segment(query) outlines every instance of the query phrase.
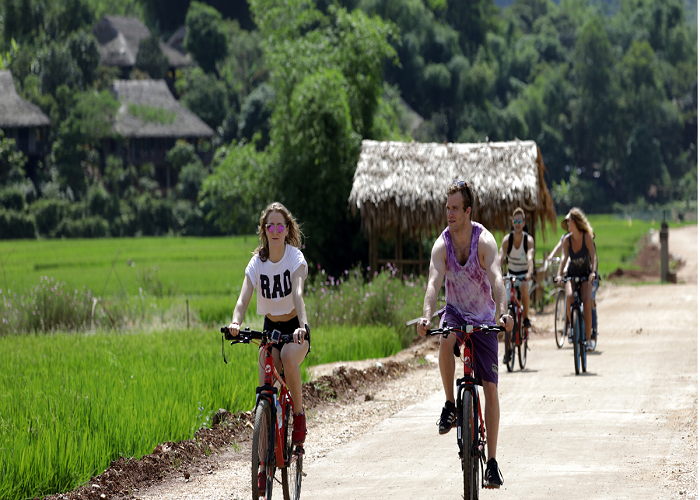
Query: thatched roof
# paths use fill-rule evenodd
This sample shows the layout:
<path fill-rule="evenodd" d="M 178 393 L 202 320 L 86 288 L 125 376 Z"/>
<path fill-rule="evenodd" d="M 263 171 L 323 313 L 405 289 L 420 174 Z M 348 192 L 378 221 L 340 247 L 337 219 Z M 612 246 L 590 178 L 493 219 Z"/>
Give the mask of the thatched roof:
<path fill-rule="evenodd" d="M 488 228 L 505 230 L 510 227 L 509 218 L 515 208 L 520 205 L 543 229 L 546 222 L 556 224 L 553 204 L 544 180 L 544 167 L 538 146 L 532 141 L 498 142 L 471 144 L 453 144 L 382 142 L 364 140 L 355 175 L 349 203 L 354 216 L 359 209 L 365 231 L 370 234 L 375 229 L 381 232 L 400 226 L 402 230 L 415 236 L 419 233 L 428 234 L 433 230 L 442 230 L 446 224 L 445 205 L 447 188 L 453 179 L 468 180 L 473 187 L 475 200 L 472 220 L 479 221 Z"/>
<path fill-rule="evenodd" d="M 43 113 L 39 107 L 32 103 L 25 101 L 17 94 L 11 71 L 0 71 L 0 128 L 15 128 L 34 127 L 51 126 L 50 119 Z"/>
<path fill-rule="evenodd" d="M 150 35 L 149 29 L 134 17 L 124 17 L 107 15 L 102 18 L 92 32 L 96 37 L 100 46 L 100 64 L 109 66 L 130 67 L 135 65 L 139 42 Z M 161 41 L 160 46 L 169 61 L 169 66 L 176 68 L 191 65 L 191 58 Z"/>
<path fill-rule="evenodd" d="M 182 106 L 171 93 L 164 80 L 116 80 L 111 88 L 121 105 L 115 120 L 114 132 L 126 138 L 197 138 L 202 137 L 209 138 L 214 136 L 214 131 L 196 115 Z M 134 114 L 134 109 L 161 116 L 159 120 L 145 120 L 138 113 Z"/>

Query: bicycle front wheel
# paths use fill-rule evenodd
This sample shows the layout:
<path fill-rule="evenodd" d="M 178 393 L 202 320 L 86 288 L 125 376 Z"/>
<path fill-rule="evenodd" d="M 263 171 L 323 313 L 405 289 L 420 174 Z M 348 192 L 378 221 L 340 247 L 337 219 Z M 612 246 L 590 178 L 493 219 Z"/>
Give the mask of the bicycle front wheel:
<path fill-rule="evenodd" d="M 461 431 L 462 447 L 462 463 L 464 487 L 464 500 L 474 500 L 478 499 L 479 473 L 479 463 L 478 452 L 475 445 L 476 423 L 474 405 L 474 401 L 470 390 L 463 391 L 462 414 L 462 427 Z M 475 386 L 472 390 L 477 390 Z"/>
<path fill-rule="evenodd" d="M 528 336 L 523 325 L 521 323 L 520 328 L 520 343 L 518 346 L 518 353 L 519 365 L 521 370 L 525 369 L 527 358 L 527 346 Z"/>
<path fill-rule="evenodd" d="M 580 372 L 580 355 L 581 345 L 580 341 L 581 329 L 581 321 L 580 312 L 577 308 L 573 308 L 571 315 L 572 319 L 573 336 L 574 340 L 573 344 L 574 348 L 574 358 L 575 372 L 577 376 Z M 583 346 L 585 351 L 585 344 L 584 346 Z"/>
<path fill-rule="evenodd" d="M 563 289 L 558 292 L 555 307 L 555 323 L 554 327 L 556 343 L 559 349 L 563 346 L 566 333 L 566 295 Z"/>
<path fill-rule="evenodd" d="M 286 467 L 281 471 L 284 500 L 299 500 L 300 496 L 302 477 L 302 466 L 303 456 L 294 454 L 294 448 L 292 440 L 293 420 L 291 404 L 287 404 L 285 414 L 285 432 L 284 455 Z"/>
<path fill-rule="evenodd" d="M 271 500 L 272 490 L 275 472 L 274 441 L 274 423 L 272 419 L 272 410 L 269 400 L 261 398 L 257 406 L 256 411 L 252 445 L 252 500 L 259 500 L 260 496 L 267 500 Z M 258 473 L 263 471 L 265 479 L 265 491 L 259 491 L 258 486 Z"/>

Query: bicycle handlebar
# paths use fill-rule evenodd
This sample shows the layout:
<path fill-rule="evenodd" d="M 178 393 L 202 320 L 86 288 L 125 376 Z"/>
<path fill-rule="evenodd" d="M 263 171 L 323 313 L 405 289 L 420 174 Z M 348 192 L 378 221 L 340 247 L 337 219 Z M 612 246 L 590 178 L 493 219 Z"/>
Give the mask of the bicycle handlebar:
<path fill-rule="evenodd" d="M 231 335 L 228 326 L 221 327 L 221 331 L 224 335 L 226 340 L 230 340 L 234 343 L 249 343 L 253 340 L 260 340 L 264 343 L 276 343 L 280 342 L 285 343 L 294 343 L 293 335 L 283 334 L 278 330 L 260 332 L 260 331 L 251 330 L 249 327 L 239 330 L 239 334 L 235 337 Z"/>
<path fill-rule="evenodd" d="M 566 283 L 567 282 L 572 281 L 576 283 L 581 283 L 589 281 L 589 276 L 584 276 L 586 277 L 563 277 L 562 279 L 562 283 Z"/>
<path fill-rule="evenodd" d="M 482 331 L 487 334 L 492 333 L 497 333 L 502 331 L 506 331 L 504 326 L 496 325 L 487 325 L 485 324 L 476 326 L 470 325 L 466 325 L 466 331 L 459 327 L 446 327 L 427 330 L 426 334 L 427 336 L 446 335 L 452 332 L 462 332 L 469 334 L 478 331 Z"/>

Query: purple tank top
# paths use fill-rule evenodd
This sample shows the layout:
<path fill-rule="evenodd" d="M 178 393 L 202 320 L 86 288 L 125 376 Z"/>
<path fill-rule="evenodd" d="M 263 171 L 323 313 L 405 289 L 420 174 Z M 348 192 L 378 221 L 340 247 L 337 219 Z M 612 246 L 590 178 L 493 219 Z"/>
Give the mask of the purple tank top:
<path fill-rule="evenodd" d="M 446 247 L 446 303 L 457 310 L 463 318 L 473 325 L 488 324 L 493 324 L 495 319 L 496 306 L 491 293 L 491 286 L 486 272 L 480 264 L 478 254 L 478 244 L 480 235 L 484 227 L 476 222 L 472 222 L 473 227 L 468 260 L 462 267 L 456 257 L 449 228 L 445 229 L 442 234 Z"/>

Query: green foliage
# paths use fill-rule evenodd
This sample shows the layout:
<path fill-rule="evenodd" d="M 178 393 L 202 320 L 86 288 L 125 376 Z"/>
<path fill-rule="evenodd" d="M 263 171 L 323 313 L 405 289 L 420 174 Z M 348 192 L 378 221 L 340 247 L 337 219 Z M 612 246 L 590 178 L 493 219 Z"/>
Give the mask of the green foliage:
<path fill-rule="evenodd" d="M 262 35 L 265 57 L 272 71 L 269 83 L 275 94 L 275 106 L 272 114 L 270 135 L 273 151 L 270 157 L 275 160 L 274 169 L 280 181 L 266 190 L 267 199 L 278 197 L 303 223 L 307 241 L 306 252 L 311 261 L 320 261 L 332 235 L 339 231 L 347 235 L 357 234 L 356 223 L 348 219 L 346 205 L 361 139 L 372 134 L 374 117 L 382 92 L 383 62 L 396 54 L 387 41 L 392 35 L 391 28 L 377 17 L 370 17 L 360 11 L 349 12 L 336 6 L 329 7 L 326 14 L 317 10 L 311 2 L 302 0 L 285 3 L 259 0 L 251 3 L 251 11 Z M 358 242 L 351 241 L 334 253 L 335 265 L 342 266 L 351 261 Z M 307 201 L 323 199 L 323 203 L 311 203 Z"/>
<path fill-rule="evenodd" d="M 169 63 L 168 58 L 164 55 L 160 46 L 160 39 L 156 33 L 152 33 L 149 37 L 143 39 L 139 42 L 139 46 L 135 64 L 136 68 L 146 73 L 153 79 L 164 79 L 167 75 Z"/>
<path fill-rule="evenodd" d="M 28 158 L 20 151 L 16 151 L 15 146 L 15 140 L 6 138 L 3 131 L 0 129 L 0 185 L 4 185 L 21 181 L 25 175 L 24 168 Z"/>
<path fill-rule="evenodd" d="M 23 190 L 16 186 L 9 186 L 0 190 L 0 206 L 6 209 L 22 212 L 26 209 L 26 195 Z"/>
<path fill-rule="evenodd" d="M 178 140 L 173 148 L 170 149 L 166 155 L 166 159 L 171 165 L 177 173 L 185 166 L 198 160 L 199 159 L 196 154 L 194 146 L 187 142 L 182 140 Z"/>
<path fill-rule="evenodd" d="M 206 73 L 213 73 L 216 69 L 216 63 L 227 55 L 228 46 L 225 32 L 222 26 L 222 16 L 216 9 L 205 4 L 193 0 L 190 4 L 185 21 L 187 32 L 184 43 L 186 50 L 192 54 L 197 62 Z"/>
<path fill-rule="evenodd" d="M 4 239 L 32 239 L 36 237 L 36 230 L 34 218 L 23 211 L 18 211 L 10 209 L 0 208 L 0 233 Z"/>
<path fill-rule="evenodd" d="M 270 124 L 270 120 L 275 100 L 275 92 L 268 84 L 264 83 L 257 87 L 247 96 L 242 105 L 237 126 L 237 134 L 240 139 L 251 140 L 258 131 L 261 135 L 261 139 L 256 143 L 259 148 L 264 149 L 269 142 Z"/>
<path fill-rule="evenodd" d="M 195 68 L 180 72 L 180 77 L 176 82 L 176 88 L 181 97 L 182 104 L 196 114 L 206 123 L 214 129 L 221 124 L 227 113 L 228 101 L 226 88 L 224 83 L 211 74 L 204 73 L 201 68 Z"/>
<path fill-rule="evenodd" d="M 163 108 L 156 107 L 143 104 L 137 104 L 129 103 L 127 107 L 127 112 L 131 115 L 140 119 L 145 123 L 157 123 L 166 125 L 174 123 L 177 116 L 176 112 Z"/>
<path fill-rule="evenodd" d="M 224 150 L 223 157 L 213 173 L 204 181 L 199 198 L 210 204 L 210 211 L 207 218 L 214 223 L 225 233 L 249 234 L 255 232 L 259 221 L 260 213 L 273 198 L 272 194 L 275 188 L 273 180 L 270 153 L 257 151 L 254 143 L 241 143 Z"/>
<path fill-rule="evenodd" d="M 207 176 L 208 173 L 199 158 L 195 158 L 197 159 L 183 167 L 179 174 L 177 188 L 178 193 L 182 199 L 195 201 L 202 186 L 204 180 Z"/>

